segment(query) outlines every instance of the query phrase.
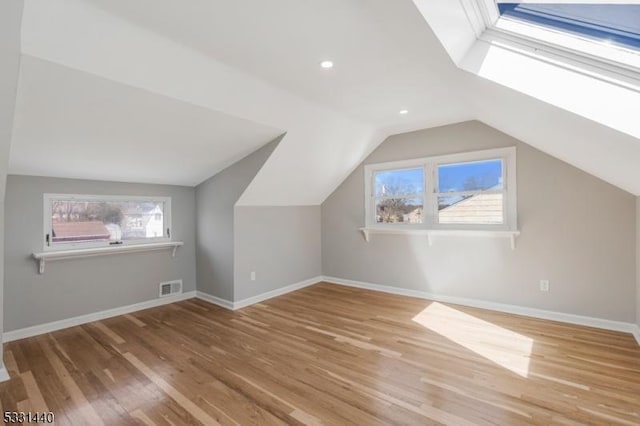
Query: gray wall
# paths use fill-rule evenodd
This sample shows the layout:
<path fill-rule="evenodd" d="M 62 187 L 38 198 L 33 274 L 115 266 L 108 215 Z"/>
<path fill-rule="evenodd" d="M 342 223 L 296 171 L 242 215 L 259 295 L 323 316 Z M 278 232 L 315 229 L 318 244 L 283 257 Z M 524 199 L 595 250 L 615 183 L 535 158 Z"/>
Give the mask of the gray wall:
<path fill-rule="evenodd" d="M 298 206 L 262 207 L 236 206 L 235 211 L 235 248 L 234 277 L 235 289 L 234 300 L 238 301 L 321 275 L 321 206 Z M 250 275 L 252 271 L 256 271 L 256 281 L 250 281 Z"/>
<path fill-rule="evenodd" d="M 0 241 L 4 241 L 5 236 L 4 229 L 5 199 L 7 169 L 8 165 L 18 82 L 21 52 L 21 25 L 23 5 L 22 0 L 3 0 L 0 4 L 0 143 Z M 2 341 L 1 334 L 4 329 L 3 319 L 7 315 L 4 309 L 4 284 L 5 266 L 4 246 L 0 244 L 0 354 L 2 350 Z M 0 358 L 0 368 L 4 363 Z"/>
<path fill-rule="evenodd" d="M 364 174 L 362 163 L 322 205 L 322 255 L 324 275 L 452 296 L 478 299 L 621 321 L 634 322 L 636 315 L 636 238 L 635 197 L 569 165 L 478 122 L 467 122 L 459 124 L 399 135 L 391 137 L 366 158 L 365 164 L 508 146 L 517 146 L 518 221 L 521 235 L 513 252 L 506 240 L 475 237 L 439 237 L 430 248 L 425 237 L 400 235 L 373 235 L 370 243 L 366 243 L 357 229 L 364 226 Z M 539 291 L 539 279 L 550 279 L 551 291 L 547 294 Z"/>
<path fill-rule="evenodd" d="M 158 297 L 158 283 L 182 278 L 185 293 L 196 289 L 195 268 L 195 189 L 186 187 L 139 184 L 18 176 L 8 176 L 7 195 L 5 253 L 6 258 L 5 289 L 7 303 L 5 307 L 5 327 L 7 331 L 150 300 Z M 164 251 L 123 254 L 57 261 L 47 264 L 44 275 L 39 275 L 36 263 L 31 257 L 32 252 L 41 252 L 43 248 L 43 193 L 71 193 L 78 194 L 170 196 L 172 200 L 172 237 L 186 244 L 178 249 L 175 260 L 169 250 Z"/>
<path fill-rule="evenodd" d="M 234 295 L 233 284 L 234 226 L 234 205 L 281 140 L 281 136 L 273 141 L 225 169 L 196 187 L 197 235 L 196 251 L 197 273 L 197 290 L 231 301 Z"/>

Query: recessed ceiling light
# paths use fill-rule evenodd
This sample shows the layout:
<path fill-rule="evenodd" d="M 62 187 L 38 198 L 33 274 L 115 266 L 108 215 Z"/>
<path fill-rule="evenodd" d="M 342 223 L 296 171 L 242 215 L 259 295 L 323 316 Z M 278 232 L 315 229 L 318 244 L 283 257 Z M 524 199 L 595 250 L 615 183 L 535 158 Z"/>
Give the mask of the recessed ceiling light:
<path fill-rule="evenodd" d="M 333 68 L 334 65 L 332 61 L 327 60 L 320 62 L 320 66 L 325 69 L 328 69 Z"/>
<path fill-rule="evenodd" d="M 399 114 L 404 115 L 408 114 L 409 111 L 405 109 L 402 110 L 401 111 L 400 109 Z"/>

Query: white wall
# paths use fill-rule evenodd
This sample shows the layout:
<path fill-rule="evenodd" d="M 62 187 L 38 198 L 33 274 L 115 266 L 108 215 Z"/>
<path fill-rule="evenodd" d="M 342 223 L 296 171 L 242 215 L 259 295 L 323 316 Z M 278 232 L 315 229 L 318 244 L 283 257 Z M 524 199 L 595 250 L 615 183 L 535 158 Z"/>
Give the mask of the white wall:
<path fill-rule="evenodd" d="M 636 282 L 635 197 L 628 193 L 478 122 L 466 122 L 459 124 L 393 136 L 375 150 L 322 205 L 322 254 L 324 275 L 450 296 L 470 298 L 633 323 L 636 316 Z M 364 225 L 364 181 L 363 164 L 373 163 L 492 148 L 515 145 L 517 152 L 518 218 L 521 235 L 513 252 L 505 239 L 458 237 L 437 238 L 433 246 L 428 246 L 425 236 L 373 235 L 368 244 L 357 230 Z M 539 291 L 539 279 L 550 279 L 551 290 L 548 294 Z"/>
<path fill-rule="evenodd" d="M 5 193 L 6 179 L 14 116 L 16 96 L 20 63 L 21 41 L 21 26 L 23 7 L 23 2 L 19 0 L 3 0 L 0 4 L 0 237 L 4 242 L 4 223 Z M 0 244 L 0 307 L 3 307 L 4 271 L 4 246 Z M 0 312 L 0 333 L 4 330 L 3 319 L 5 315 L 4 308 Z M 3 363 L 0 359 L 0 372 L 4 372 Z M 0 334 L 0 353 L 2 349 L 2 339 Z"/>

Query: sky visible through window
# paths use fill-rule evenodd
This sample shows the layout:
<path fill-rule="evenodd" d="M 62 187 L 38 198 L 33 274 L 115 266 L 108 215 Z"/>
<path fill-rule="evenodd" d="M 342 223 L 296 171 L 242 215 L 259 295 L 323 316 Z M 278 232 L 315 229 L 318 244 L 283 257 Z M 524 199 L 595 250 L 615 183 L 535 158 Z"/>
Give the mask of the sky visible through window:
<path fill-rule="evenodd" d="M 424 193 L 424 168 L 415 168 L 409 169 L 386 171 L 376 173 L 375 181 L 376 191 L 376 196 L 404 195 Z"/>
<path fill-rule="evenodd" d="M 502 162 L 499 158 L 494 160 L 442 165 L 438 166 L 438 192 L 442 193 L 449 192 L 456 192 L 486 190 L 491 188 L 500 190 L 502 181 Z"/>
<path fill-rule="evenodd" d="M 438 165 L 438 192 L 443 193 L 451 192 L 480 191 L 490 189 L 502 189 L 502 160 L 498 159 L 491 160 Z M 412 169 L 406 169 L 377 172 L 375 176 L 376 197 L 403 196 L 414 194 L 420 194 L 424 192 L 424 171 L 422 167 Z"/>
<path fill-rule="evenodd" d="M 479 161 L 437 165 L 438 193 L 447 195 L 438 195 L 438 210 L 442 211 L 463 201 L 471 199 L 476 195 L 483 194 L 478 203 L 467 205 L 458 212 L 448 211 L 447 216 L 440 219 L 442 223 L 477 223 L 481 220 L 485 223 L 502 223 L 502 193 L 484 192 L 488 190 L 502 190 L 503 165 L 501 158 Z M 417 224 L 423 222 L 425 180 L 424 167 L 383 171 L 375 173 L 375 203 L 377 223 Z"/>
<path fill-rule="evenodd" d="M 595 40 L 640 50 L 640 4 L 580 3 L 536 3 L 502 2 L 498 1 L 498 8 L 501 16 L 512 18 Z"/>

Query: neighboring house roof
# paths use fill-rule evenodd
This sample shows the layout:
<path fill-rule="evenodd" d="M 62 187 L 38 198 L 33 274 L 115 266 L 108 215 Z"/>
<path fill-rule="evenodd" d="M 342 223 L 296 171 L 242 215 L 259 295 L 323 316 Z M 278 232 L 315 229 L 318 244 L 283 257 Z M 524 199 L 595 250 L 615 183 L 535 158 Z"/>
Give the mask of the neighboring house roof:
<path fill-rule="evenodd" d="M 53 230 L 53 241 L 72 241 L 91 240 L 108 239 L 110 238 L 110 234 L 104 223 L 100 221 L 90 221 L 86 222 L 55 222 L 52 224 Z"/>
<path fill-rule="evenodd" d="M 503 211 L 502 194 L 498 193 L 490 193 L 486 194 L 477 194 L 442 209 L 439 213 L 439 219 L 440 223 L 503 223 Z"/>

